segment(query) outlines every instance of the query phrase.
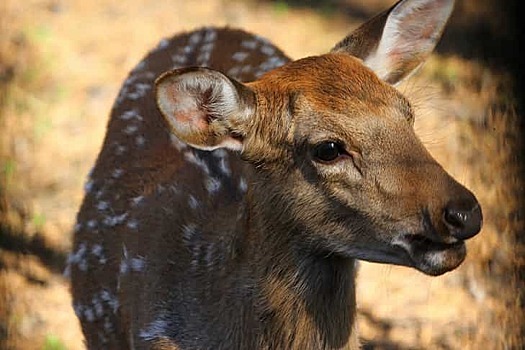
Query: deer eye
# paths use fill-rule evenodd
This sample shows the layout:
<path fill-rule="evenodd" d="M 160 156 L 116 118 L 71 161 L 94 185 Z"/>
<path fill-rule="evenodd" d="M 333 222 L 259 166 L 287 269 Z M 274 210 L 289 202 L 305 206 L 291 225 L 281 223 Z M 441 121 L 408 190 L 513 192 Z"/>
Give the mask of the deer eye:
<path fill-rule="evenodd" d="M 345 153 L 343 146 L 336 142 L 332 141 L 325 141 L 327 142 L 322 142 L 316 145 L 313 150 L 313 155 L 315 159 L 324 162 L 332 162 Z"/>

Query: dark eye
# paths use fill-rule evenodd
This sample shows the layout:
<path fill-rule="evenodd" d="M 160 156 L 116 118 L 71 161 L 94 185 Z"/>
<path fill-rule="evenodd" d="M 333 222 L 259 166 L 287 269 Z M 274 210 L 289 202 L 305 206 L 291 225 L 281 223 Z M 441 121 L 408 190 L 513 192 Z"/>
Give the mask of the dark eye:
<path fill-rule="evenodd" d="M 313 154 L 314 158 L 321 161 L 326 162 L 331 162 L 335 160 L 340 156 L 345 153 L 343 147 L 339 143 L 332 141 L 328 141 L 320 143 L 314 147 Z"/>

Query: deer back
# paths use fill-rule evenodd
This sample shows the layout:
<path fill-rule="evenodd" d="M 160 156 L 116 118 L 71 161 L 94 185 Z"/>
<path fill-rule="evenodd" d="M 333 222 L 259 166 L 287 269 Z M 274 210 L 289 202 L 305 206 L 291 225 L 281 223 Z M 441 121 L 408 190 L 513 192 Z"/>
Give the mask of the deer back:
<path fill-rule="evenodd" d="M 204 266 L 208 269 L 223 262 L 233 239 L 231 231 L 247 186 L 242 162 L 225 150 L 206 152 L 188 146 L 170 133 L 155 103 L 154 92 L 154 80 L 164 71 L 185 66 L 206 66 L 222 71 L 241 81 L 250 81 L 290 60 L 281 51 L 264 38 L 243 31 L 224 28 L 205 28 L 164 40 L 135 67 L 124 83 L 113 107 L 102 149 L 85 185 L 85 197 L 77 218 L 73 251 L 69 259 L 73 281 L 74 309 L 82 323 L 84 333 L 92 338 L 87 340 L 89 345 L 127 344 L 128 338 L 122 331 L 122 322 L 117 322 L 116 311 L 128 310 L 129 314 L 124 315 L 129 325 L 134 318 L 158 319 L 158 315 L 134 315 L 131 310 L 145 310 L 133 304 L 147 302 L 139 298 L 125 298 L 133 293 L 123 291 L 138 284 L 147 286 L 143 292 L 156 294 L 159 300 L 167 300 L 170 290 L 159 285 L 180 285 L 181 278 L 192 281 L 194 289 L 201 281 L 190 273 Z M 148 263 L 153 251 L 156 259 L 170 262 L 168 271 L 151 271 L 155 267 Z M 213 226 L 203 231 L 203 225 L 211 221 Z M 187 305 L 192 301 L 180 299 L 180 303 Z"/>

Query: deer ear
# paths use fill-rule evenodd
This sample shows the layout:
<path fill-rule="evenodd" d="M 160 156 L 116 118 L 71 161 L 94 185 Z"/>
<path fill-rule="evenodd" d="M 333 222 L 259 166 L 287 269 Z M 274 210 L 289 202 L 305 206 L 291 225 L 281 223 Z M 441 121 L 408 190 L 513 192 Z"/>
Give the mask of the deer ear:
<path fill-rule="evenodd" d="M 334 47 L 331 52 L 347 52 L 359 58 L 382 79 L 391 84 L 396 84 L 418 68 L 428 57 L 436 45 L 450 16 L 454 6 L 454 0 L 401 0 L 388 10 L 373 18 L 359 27 Z"/>
<path fill-rule="evenodd" d="M 234 150 L 242 150 L 242 142 L 246 133 L 247 124 L 255 109 L 255 94 L 251 89 L 217 71 L 205 68 L 186 68 L 166 72 L 155 81 L 157 106 L 175 135 L 184 142 L 199 149 L 210 150 L 223 147 Z"/>

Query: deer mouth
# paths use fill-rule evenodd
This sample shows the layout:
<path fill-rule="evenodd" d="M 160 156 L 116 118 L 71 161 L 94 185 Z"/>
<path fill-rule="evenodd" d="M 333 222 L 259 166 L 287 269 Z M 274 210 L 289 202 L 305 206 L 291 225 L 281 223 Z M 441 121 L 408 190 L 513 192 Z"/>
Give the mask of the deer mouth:
<path fill-rule="evenodd" d="M 434 276 L 440 275 L 450 271 L 456 268 L 462 263 L 466 256 L 466 247 L 463 240 L 455 240 L 451 243 L 433 240 L 424 234 L 404 234 L 393 242 L 394 245 L 402 248 L 407 253 L 411 263 L 411 266 L 426 274 Z"/>

